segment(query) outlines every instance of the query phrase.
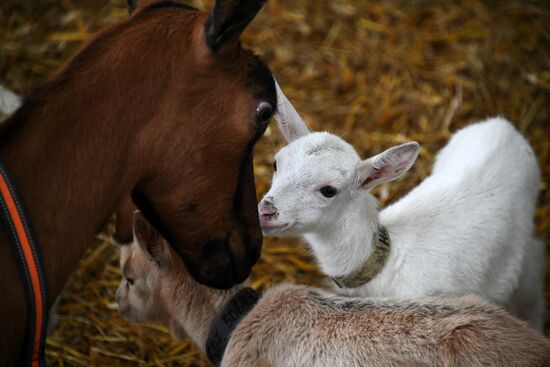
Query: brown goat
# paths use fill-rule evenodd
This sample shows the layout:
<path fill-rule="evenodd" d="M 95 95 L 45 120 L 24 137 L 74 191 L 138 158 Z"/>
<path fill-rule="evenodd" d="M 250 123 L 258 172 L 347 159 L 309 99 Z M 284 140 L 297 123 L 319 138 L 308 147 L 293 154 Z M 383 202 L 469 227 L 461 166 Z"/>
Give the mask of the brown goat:
<path fill-rule="evenodd" d="M 72 59 L 26 98 L 21 108 L 2 125 L 0 132 L 0 159 L 9 169 L 19 190 L 40 246 L 45 270 L 48 299 L 51 305 L 94 236 L 117 210 L 117 235 L 123 241 L 131 241 L 131 215 L 134 203 L 167 239 L 198 281 L 215 287 L 226 288 L 243 281 L 260 255 L 262 238 L 258 220 L 252 162 L 252 147 L 267 127 L 276 105 L 274 81 L 270 71 L 251 53 L 241 48 L 238 37 L 266 1 L 218 0 L 211 13 L 170 1 L 139 1 L 131 17 L 102 31 L 85 44 Z M 0 232 L 0 308 L 3 314 L 0 329 L 0 360 L 3 367 L 16 364 L 26 328 L 25 298 L 21 278 L 5 231 Z"/>
<path fill-rule="evenodd" d="M 542 367 L 550 365 L 550 342 L 503 309 L 471 296 L 450 299 L 430 297 L 413 300 L 402 299 L 341 297 L 310 287 L 287 284 L 268 290 L 255 306 L 238 324 L 231 334 L 221 365 L 245 367 L 260 366 L 348 366 L 375 367 L 406 366 L 445 367 L 508 366 Z M 156 321 L 168 324 L 174 337 L 178 339 L 188 335 L 204 350 L 210 328 L 224 307 L 244 285 L 239 285 L 227 290 L 215 290 L 199 284 L 190 277 L 184 264 L 172 252 L 161 237 L 140 214 L 135 213 L 135 242 L 121 248 L 121 271 L 124 277 L 117 291 L 117 299 L 121 313 L 131 321 L 147 322 Z"/>

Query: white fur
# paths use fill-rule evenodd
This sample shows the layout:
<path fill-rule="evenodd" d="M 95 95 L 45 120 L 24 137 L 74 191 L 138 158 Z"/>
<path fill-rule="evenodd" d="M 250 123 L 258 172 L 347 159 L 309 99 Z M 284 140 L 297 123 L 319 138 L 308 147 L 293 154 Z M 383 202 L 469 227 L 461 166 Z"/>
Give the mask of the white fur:
<path fill-rule="evenodd" d="M 6 116 L 10 115 L 21 106 L 21 98 L 17 95 L 11 91 L 1 85 L 0 86 L 0 119 L 2 116 Z"/>
<path fill-rule="evenodd" d="M 539 331 L 543 329 L 544 299 L 543 292 L 544 244 L 533 237 L 533 219 L 540 179 L 540 172 L 531 147 L 509 122 L 502 118 L 494 118 L 465 128 L 456 133 L 438 155 L 431 175 L 401 200 L 379 212 L 377 200 L 360 185 L 365 173 L 364 165 L 373 160 L 362 161 L 351 145 L 329 133 L 304 133 L 276 154 L 277 167 L 271 188 L 259 205 L 263 233 L 283 236 L 301 234 L 310 245 L 324 272 L 331 276 L 347 275 L 357 269 L 371 253 L 373 233 L 379 222 L 387 227 L 392 241 L 391 253 L 382 271 L 366 285 L 343 291 L 351 295 L 416 297 L 428 295 L 461 295 L 475 293 L 510 309 L 515 315 L 527 320 Z M 339 192 L 334 198 L 325 198 L 318 190 L 325 185 L 335 186 Z M 301 119 L 293 123 L 305 126 Z"/>

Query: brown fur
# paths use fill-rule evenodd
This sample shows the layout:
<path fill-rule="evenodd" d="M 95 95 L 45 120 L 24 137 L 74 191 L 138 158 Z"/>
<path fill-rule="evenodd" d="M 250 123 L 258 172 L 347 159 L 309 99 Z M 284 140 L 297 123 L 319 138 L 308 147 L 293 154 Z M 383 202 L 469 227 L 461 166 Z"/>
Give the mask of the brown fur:
<path fill-rule="evenodd" d="M 260 102 L 268 101 L 276 105 L 273 81 L 256 57 L 240 47 L 237 34 L 214 53 L 205 43 L 204 24 L 209 14 L 205 11 L 194 11 L 168 3 L 153 2 L 150 6 L 138 8 L 128 20 L 109 27 L 94 37 L 64 66 L 27 98 L 23 106 L 1 126 L 0 159 L 10 170 L 26 207 L 43 255 L 49 301 L 53 302 L 88 245 L 114 212 L 120 209 L 118 221 L 120 239 L 129 240 L 129 215 L 132 205 L 130 197 L 171 243 L 176 252 L 183 257 L 196 278 L 213 286 L 228 287 L 245 279 L 260 253 L 262 237 L 258 221 L 252 166 L 252 147 L 267 126 L 256 121 L 255 110 Z M 0 308 L 4 317 L 0 328 L 0 360 L 4 366 L 14 364 L 21 346 L 26 325 L 24 297 L 21 280 L 5 231 L 0 234 Z M 230 7 L 236 2 L 223 2 Z"/>
<path fill-rule="evenodd" d="M 550 342 L 504 310 L 472 296 L 450 299 L 432 297 L 416 300 L 408 300 L 341 297 L 309 287 L 286 284 L 268 290 L 253 310 L 242 320 L 234 331 L 227 347 L 222 366 L 374 366 L 378 367 L 399 366 L 550 366 Z M 139 271 L 139 277 L 133 286 L 127 288 L 124 278 L 116 294 L 121 309 L 133 307 L 133 311 L 125 315 L 132 320 L 153 321 L 145 316 L 161 309 L 162 319 L 156 319 L 170 324 L 173 335 L 180 336 L 184 330 L 203 350 L 210 326 L 224 305 L 243 286 L 238 286 L 226 291 L 213 290 L 196 283 L 188 274 L 183 263 L 173 255 L 162 239 L 146 230 L 148 224 L 137 213 L 135 223 L 137 242 L 122 249 L 121 260 L 122 269 Z M 165 308 L 152 310 L 151 297 L 164 304 Z"/>

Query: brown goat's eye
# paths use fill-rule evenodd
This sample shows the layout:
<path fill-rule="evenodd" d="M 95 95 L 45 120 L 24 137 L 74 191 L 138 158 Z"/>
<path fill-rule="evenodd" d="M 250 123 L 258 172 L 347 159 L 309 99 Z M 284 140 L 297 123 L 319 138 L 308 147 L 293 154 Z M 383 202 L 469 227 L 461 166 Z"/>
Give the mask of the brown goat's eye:
<path fill-rule="evenodd" d="M 271 103 L 265 101 L 260 103 L 256 109 L 256 121 L 261 124 L 267 124 L 272 117 L 274 112 Z"/>
<path fill-rule="evenodd" d="M 321 188 L 320 191 L 322 195 L 328 198 L 333 197 L 337 194 L 337 189 L 331 186 L 325 186 Z"/>
<path fill-rule="evenodd" d="M 276 159 L 273 163 L 273 167 L 274 171 L 277 171 L 277 163 Z"/>

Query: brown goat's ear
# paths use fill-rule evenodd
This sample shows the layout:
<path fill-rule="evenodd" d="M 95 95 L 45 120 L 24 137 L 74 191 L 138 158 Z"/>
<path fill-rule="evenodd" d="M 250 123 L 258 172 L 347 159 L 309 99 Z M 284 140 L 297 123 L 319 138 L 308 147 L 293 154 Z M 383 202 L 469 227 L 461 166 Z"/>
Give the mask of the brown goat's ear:
<path fill-rule="evenodd" d="M 242 32 L 247 26 L 258 12 L 265 4 L 268 0 L 216 0 L 215 6 L 204 25 L 206 40 L 208 46 L 212 52 L 217 52 L 220 47 L 226 42 L 230 40 L 237 39 Z"/>
<path fill-rule="evenodd" d="M 160 2 L 162 0 L 127 0 L 127 4 L 128 10 L 130 15 L 134 13 L 136 9 L 143 8 L 154 3 Z"/>
<path fill-rule="evenodd" d="M 127 3 L 129 14 L 132 14 L 135 10 L 137 7 L 138 0 L 127 0 Z"/>
<path fill-rule="evenodd" d="M 157 264 L 162 267 L 168 263 L 169 257 L 168 250 L 166 247 L 162 237 L 160 234 L 139 211 L 135 211 L 133 215 L 133 230 L 135 239 L 149 260 Z"/>

